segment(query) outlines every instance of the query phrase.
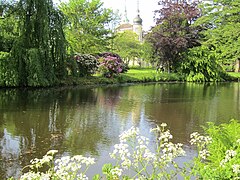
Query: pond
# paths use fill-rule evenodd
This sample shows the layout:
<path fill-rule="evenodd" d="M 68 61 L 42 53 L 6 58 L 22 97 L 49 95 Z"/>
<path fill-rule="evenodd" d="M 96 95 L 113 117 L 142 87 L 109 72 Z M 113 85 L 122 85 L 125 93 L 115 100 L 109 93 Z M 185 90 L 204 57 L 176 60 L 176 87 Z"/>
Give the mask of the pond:
<path fill-rule="evenodd" d="M 192 158 L 196 153 L 194 148 L 189 146 L 189 136 L 192 132 L 197 131 L 202 132 L 202 126 L 209 122 L 213 122 L 217 124 L 228 122 L 231 118 L 240 119 L 240 83 L 203 84 L 183 83 L 161 83 L 157 84 L 144 84 L 100 87 L 84 88 L 80 87 L 68 88 L 28 90 L 26 89 L 0 89 L 0 179 L 4 179 L 11 176 L 18 177 L 23 167 L 28 164 L 31 159 L 36 157 L 41 158 L 49 149 L 55 149 L 59 150 L 58 156 L 73 155 L 80 154 L 96 158 L 97 163 L 90 172 L 90 176 L 94 173 L 100 173 L 102 165 L 113 161 L 109 159 L 109 154 L 113 149 L 113 145 L 119 142 L 118 135 L 132 126 L 139 127 L 142 134 L 149 137 L 149 129 L 164 122 L 167 123 L 170 130 L 174 137 L 173 142 L 179 142 L 184 144 L 184 148 L 187 152 L 187 157 L 182 157 L 181 162 L 186 161 Z"/>

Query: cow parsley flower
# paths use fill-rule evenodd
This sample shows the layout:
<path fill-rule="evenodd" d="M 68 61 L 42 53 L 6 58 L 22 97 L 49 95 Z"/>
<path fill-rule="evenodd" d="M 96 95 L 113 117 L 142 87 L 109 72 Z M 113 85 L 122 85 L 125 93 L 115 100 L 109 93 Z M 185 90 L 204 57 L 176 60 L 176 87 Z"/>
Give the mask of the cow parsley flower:
<path fill-rule="evenodd" d="M 225 158 L 220 162 L 220 166 L 223 166 L 221 167 L 225 166 L 225 164 L 231 160 L 235 155 L 236 157 L 237 152 L 233 150 L 227 150 L 225 154 Z"/>
<path fill-rule="evenodd" d="M 200 158 L 204 160 L 208 158 L 207 157 L 211 156 L 210 155 L 208 150 L 204 149 L 202 150 L 200 150 L 199 153 Z"/>
<path fill-rule="evenodd" d="M 111 169 L 110 173 L 113 177 L 117 178 L 121 176 L 123 171 L 123 170 L 117 167 L 116 167 L 112 169 Z"/>
<path fill-rule="evenodd" d="M 238 175 L 240 172 L 240 165 L 238 164 L 234 164 L 233 166 L 232 164 L 233 173 Z"/>

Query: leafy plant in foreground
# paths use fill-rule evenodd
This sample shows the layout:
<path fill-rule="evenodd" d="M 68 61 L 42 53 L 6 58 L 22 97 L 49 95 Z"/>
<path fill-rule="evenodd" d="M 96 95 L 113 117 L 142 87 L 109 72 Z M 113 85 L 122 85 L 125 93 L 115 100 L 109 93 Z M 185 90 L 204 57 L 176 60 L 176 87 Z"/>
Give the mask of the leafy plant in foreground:
<path fill-rule="evenodd" d="M 223 124 L 219 126 L 214 125 L 213 123 L 209 123 L 209 127 L 206 130 L 208 136 L 202 136 L 197 133 L 193 133 L 191 136 L 191 144 L 196 144 L 198 147 L 198 156 L 194 160 L 194 164 L 193 171 L 194 175 L 199 177 L 202 179 L 239 179 L 240 175 L 240 124 L 235 120 L 231 120 L 229 124 Z"/>

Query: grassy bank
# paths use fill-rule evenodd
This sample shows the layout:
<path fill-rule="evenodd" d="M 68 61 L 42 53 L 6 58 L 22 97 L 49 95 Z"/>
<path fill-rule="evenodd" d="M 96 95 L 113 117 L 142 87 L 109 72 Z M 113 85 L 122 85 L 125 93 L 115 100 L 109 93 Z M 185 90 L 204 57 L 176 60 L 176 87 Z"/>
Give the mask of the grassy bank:
<path fill-rule="evenodd" d="M 235 78 L 240 79 L 240 72 L 236 73 L 238 72 L 230 72 L 228 73 L 231 77 Z"/>
<path fill-rule="evenodd" d="M 180 81 L 184 81 L 184 77 L 174 73 L 169 74 L 167 73 L 160 73 L 155 70 L 156 69 L 146 68 L 133 68 L 135 69 L 130 69 L 127 73 L 121 74 L 118 76 L 114 78 L 105 78 L 98 74 L 95 75 L 90 77 L 83 77 L 75 78 L 71 77 L 65 80 L 61 80 L 61 85 L 86 85 L 93 86 L 91 85 L 110 84 L 115 84 L 130 83 L 134 83 L 155 82 L 163 82 Z"/>
<path fill-rule="evenodd" d="M 73 77 L 69 77 L 68 79 L 64 80 L 61 81 L 61 85 L 84 85 L 91 86 L 107 84 L 116 84 L 131 83 L 135 83 L 156 82 L 184 82 L 185 78 L 182 76 L 178 74 L 174 73 L 162 73 L 158 72 L 154 69 L 150 68 L 131 68 L 127 73 L 121 74 L 118 76 L 114 78 L 107 78 L 103 77 L 99 74 L 95 74 L 94 76 L 88 77 L 77 77 L 79 78 Z M 240 73 L 235 73 L 231 72 L 227 74 L 229 74 L 231 78 L 229 79 L 232 81 L 238 81 L 239 78 L 240 80 Z"/>

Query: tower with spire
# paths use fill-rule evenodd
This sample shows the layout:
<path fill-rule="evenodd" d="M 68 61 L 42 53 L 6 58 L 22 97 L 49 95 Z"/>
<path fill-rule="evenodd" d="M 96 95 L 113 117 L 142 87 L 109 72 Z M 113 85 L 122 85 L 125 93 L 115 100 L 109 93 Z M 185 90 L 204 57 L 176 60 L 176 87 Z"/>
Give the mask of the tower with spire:
<path fill-rule="evenodd" d="M 124 16 L 123 23 L 129 23 L 129 21 L 127 13 L 127 7 L 126 0 L 125 1 L 124 6 L 125 4 L 124 9 L 125 7 Z"/>
<path fill-rule="evenodd" d="M 140 16 L 139 1 L 140 0 L 137 0 L 137 15 L 133 20 L 133 31 L 138 35 L 140 43 L 141 41 L 142 43 L 143 37 L 143 33 L 142 22 L 143 22 Z"/>
<path fill-rule="evenodd" d="M 142 42 L 143 40 L 143 33 L 142 22 L 143 22 L 140 16 L 139 4 L 139 0 L 137 0 L 137 14 L 135 18 L 133 20 L 133 24 L 130 24 L 128 19 L 127 10 L 127 4 L 126 0 L 123 1 L 125 1 L 124 8 L 124 15 L 122 19 L 122 21 L 120 25 L 117 29 L 118 32 L 122 32 L 128 30 L 135 32 L 138 36 L 139 41 Z"/>

